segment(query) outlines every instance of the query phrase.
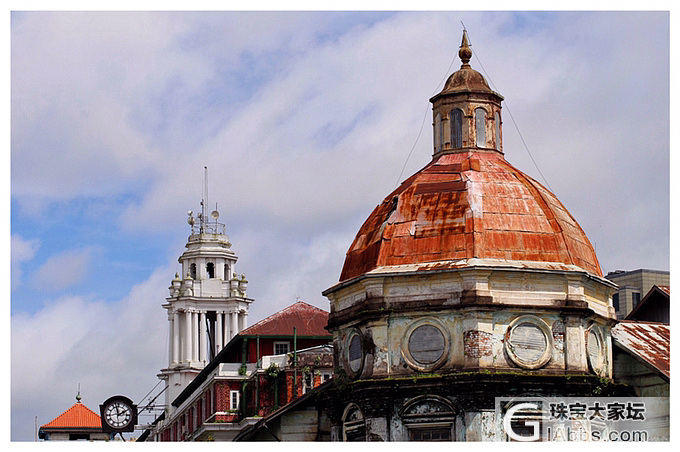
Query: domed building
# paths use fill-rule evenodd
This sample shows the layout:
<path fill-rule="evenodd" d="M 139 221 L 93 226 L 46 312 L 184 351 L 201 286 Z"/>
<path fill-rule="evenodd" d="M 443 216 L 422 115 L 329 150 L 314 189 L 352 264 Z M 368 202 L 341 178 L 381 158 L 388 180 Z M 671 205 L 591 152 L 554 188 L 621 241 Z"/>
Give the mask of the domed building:
<path fill-rule="evenodd" d="M 604 278 L 594 250 L 582 228 L 552 192 L 504 160 L 501 95 L 491 90 L 483 76 L 468 64 L 472 54 L 465 31 L 459 51 L 462 67 L 450 76 L 441 92 L 430 99 L 433 107 L 433 160 L 384 198 L 362 225 L 348 251 L 338 283 L 322 292 L 331 301 L 327 329 L 333 335 L 334 375 L 331 380 L 241 431 L 234 440 L 319 441 L 494 441 L 542 439 L 533 426 L 547 425 L 546 409 L 557 400 L 576 405 L 606 397 L 668 397 L 670 376 L 668 324 L 617 323 L 612 297 L 618 286 Z M 653 413 L 656 439 L 669 438 L 667 398 L 664 407 Z M 596 419 L 585 428 L 602 433 L 611 427 Z M 536 405 L 519 407 L 526 400 L 540 401 Z"/>
<path fill-rule="evenodd" d="M 593 248 L 582 228 L 552 192 L 504 160 L 501 95 L 490 88 L 483 76 L 468 64 L 472 54 L 465 31 L 459 53 L 463 66 L 449 77 L 442 91 L 432 98 L 434 138 L 432 160 L 383 200 L 362 225 L 348 251 L 339 283 L 323 292 L 332 305 L 327 329 L 333 334 L 336 357 L 336 389 L 328 391 L 327 410 L 333 440 L 446 440 L 471 441 L 496 439 L 494 398 L 526 396 L 583 396 L 608 393 L 623 394 L 624 388 L 612 383 L 612 351 L 611 328 L 616 320 L 611 298 L 617 286 L 604 278 Z"/>

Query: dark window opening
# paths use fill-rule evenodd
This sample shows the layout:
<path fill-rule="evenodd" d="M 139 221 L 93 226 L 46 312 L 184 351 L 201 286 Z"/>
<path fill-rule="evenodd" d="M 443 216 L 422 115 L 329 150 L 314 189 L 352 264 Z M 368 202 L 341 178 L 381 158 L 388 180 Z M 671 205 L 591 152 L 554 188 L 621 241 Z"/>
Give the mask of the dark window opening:
<path fill-rule="evenodd" d="M 346 441 L 349 442 L 365 442 L 366 438 L 365 429 L 361 428 L 360 429 L 356 429 L 349 431 L 346 432 Z"/>
<path fill-rule="evenodd" d="M 394 213 L 397 209 L 398 203 L 398 197 L 394 196 L 391 202 L 390 208 L 386 216 L 386 217 L 385 221 L 388 222 Z"/>
<path fill-rule="evenodd" d="M 451 441 L 451 427 L 439 427 L 435 428 L 409 428 L 409 441 Z"/>
<path fill-rule="evenodd" d="M 193 262 L 190 266 L 190 274 L 191 278 L 195 280 L 196 278 L 196 264 L 194 263 Z"/>
<path fill-rule="evenodd" d="M 451 112 L 451 145 L 453 149 L 462 148 L 462 131 L 463 113 L 460 109 L 456 109 Z"/>
<path fill-rule="evenodd" d="M 366 428 L 363 414 L 357 406 L 350 407 L 344 416 L 343 427 L 343 432 L 344 440 L 348 442 L 355 442 L 366 441 Z"/>
<path fill-rule="evenodd" d="M 90 435 L 86 433 L 73 433 L 69 434 L 69 440 L 73 441 L 84 440 L 90 440 Z"/>
<path fill-rule="evenodd" d="M 303 375 L 303 393 L 306 393 L 312 389 L 313 389 L 313 374 L 310 372 L 305 372 Z"/>
<path fill-rule="evenodd" d="M 285 354 L 289 352 L 289 342 L 274 342 L 274 354 L 276 355 Z"/>
<path fill-rule="evenodd" d="M 632 293 L 633 309 L 634 309 L 637 307 L 640 301 L 640 293 L 636 293 L 634 292 Z"/>
<path fill-rule="evenodd" d="M 212 262 L 208 262 L 210 263 L 207 263 L 206 270 L 209 278 L 211 279 L 215 277 L 215 268 L 213 263 Z"/>
<path fill-rule="evenodd" d="M 617 311 L 618 313 L 619 309 L 619 294 L 617 293 L 615 293 L 612 297 L 613 306 L 616 312 Z"/>

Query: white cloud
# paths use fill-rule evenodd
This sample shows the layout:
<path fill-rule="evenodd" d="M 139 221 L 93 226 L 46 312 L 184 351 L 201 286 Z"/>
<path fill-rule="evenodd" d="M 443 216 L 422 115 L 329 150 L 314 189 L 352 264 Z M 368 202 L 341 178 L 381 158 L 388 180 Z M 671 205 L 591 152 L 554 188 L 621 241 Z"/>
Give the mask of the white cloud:
<path fill-rule="evenodd" d="M 25 239 L 18 234 L 12 234 L 11 239 L 11 286 L 13 291 L 21 283 L 22 275 L 22 263 L 32 260 L 40 246 L 40 239 Z"/>
<path fill-rule="evenodd" d="M 166 360 L 167 316 L 161 306 L 168 282 L 169 267 L 154 272 L 145 282 L 131 288 L 128 297 L 116 303 L 105 303 L 94 299 L 77 296 L 61 298 L 47 304 L 44 309 L 34 314 L 16 313 L 11 318 L 12 439 L 28 439 L 33 437 L 33 416 L 39 415 L 39 425 L 47 423 L 74 403 L 77 389 L 80 383 L 85 405 L 97 412 L 97 405 L 113 394 L 124 393 L 137 402 L 158 382 L 156 375 Z"/>
<path fill-rule="evenodd" d="M 79 283 L 88 275 L 89 267 L 95 251 L 93 248 L 84 248 L 86 249 L 68 250 L 52 256 L 47 259 L 33 274 L 31 278 L 32 285 L 39 289 L 46 290 L 61 290 L 70 287 Z"/>

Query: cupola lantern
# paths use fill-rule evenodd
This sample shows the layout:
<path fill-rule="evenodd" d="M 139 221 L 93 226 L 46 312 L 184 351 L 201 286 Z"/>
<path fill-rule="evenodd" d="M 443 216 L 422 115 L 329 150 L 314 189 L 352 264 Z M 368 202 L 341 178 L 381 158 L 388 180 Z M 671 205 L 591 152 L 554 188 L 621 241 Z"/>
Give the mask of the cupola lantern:
<path fill-rule="evenodd" d="M 494 151 L 502 153 L 501 108 L 502 96 L 491 89 L 484 77 L 469 65 L 472 54 L 468 39 L 467 32 L 463 30 L 463 36 L 458 54 L 462 63 L 461 68 L 449 77 L 442 91 L 430 99 L 433 105 L 433 138 L 434 154 L 473 151 Z"/>

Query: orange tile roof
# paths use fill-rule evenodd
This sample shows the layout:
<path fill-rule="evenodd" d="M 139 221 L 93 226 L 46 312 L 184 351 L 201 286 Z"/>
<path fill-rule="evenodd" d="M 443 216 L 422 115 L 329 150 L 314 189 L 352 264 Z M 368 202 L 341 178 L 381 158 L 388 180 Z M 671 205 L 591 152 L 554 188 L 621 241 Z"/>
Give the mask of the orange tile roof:
<path fill-rule="evenodd" d="M 41 429 L 82 428 L 101 428 L 101 417 L 80 402 L 78 402 L 56 418 L 50 422 L 42 426 Z"/>
<path fill-rule="evenodd" d="M 574 265 L 597 276 L 603 276 L 593 248 L 581 227 L 554 195 L 540 184 L 511 165 L 498 152 L 462 152 L 435 156 L 428 165 L 405 181 L 376 208 L 360 229 L 347 254 L 340 281 L 348 280 L 380 267 L 438 262 L 447 260 L 494 259 Z"/>

